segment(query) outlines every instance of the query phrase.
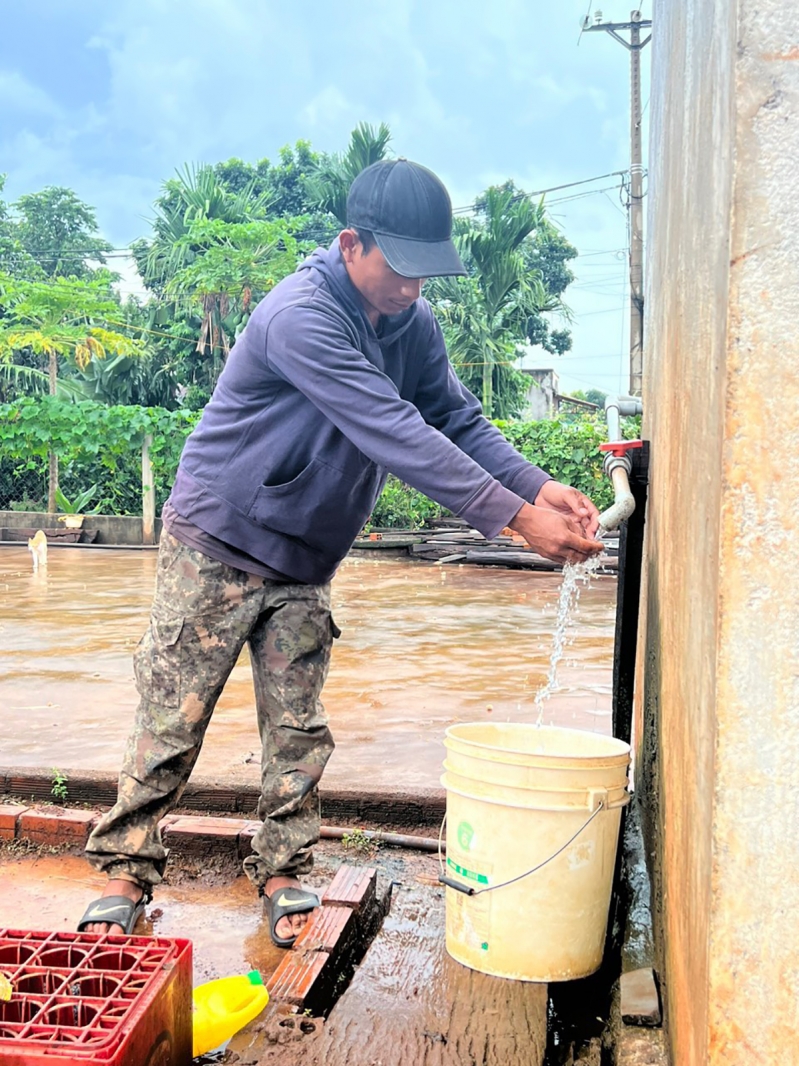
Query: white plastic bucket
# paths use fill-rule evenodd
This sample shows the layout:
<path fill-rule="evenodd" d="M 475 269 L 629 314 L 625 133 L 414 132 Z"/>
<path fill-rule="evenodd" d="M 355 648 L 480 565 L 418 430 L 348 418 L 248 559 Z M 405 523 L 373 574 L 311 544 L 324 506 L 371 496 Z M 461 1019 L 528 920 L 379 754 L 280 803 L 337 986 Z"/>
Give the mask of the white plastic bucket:
<path fill-rule="evenodd" d="M 630 746 L 619 740 L 585 731 L 511 723 L 470 723 L 451 726 L 445 734 L 446 757 L 442 782 L 447 792 L 446 877 L 474 895 L 446 887 L 446 949 L 453 958 L 474 970 L 501 977 L 542 982 L 578 979 L 599 968 L 603 954 L 622 808 L 630 801 L 627 786 Z"/>

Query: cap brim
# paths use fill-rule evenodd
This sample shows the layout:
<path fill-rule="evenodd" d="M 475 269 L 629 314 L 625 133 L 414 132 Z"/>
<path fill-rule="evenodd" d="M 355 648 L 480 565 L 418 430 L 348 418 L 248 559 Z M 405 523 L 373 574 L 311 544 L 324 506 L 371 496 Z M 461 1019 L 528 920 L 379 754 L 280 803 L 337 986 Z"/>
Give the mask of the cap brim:
<path fill-rule="evenodd" d="M 391 268 L 399 275 L 410 278 L 426 278 L 444 276 L 466 275 L 467 272 L 451 239 L 438 242 L 433 242 L 389 236 L 384 234 L 374 233 L 375 242 Z"/>

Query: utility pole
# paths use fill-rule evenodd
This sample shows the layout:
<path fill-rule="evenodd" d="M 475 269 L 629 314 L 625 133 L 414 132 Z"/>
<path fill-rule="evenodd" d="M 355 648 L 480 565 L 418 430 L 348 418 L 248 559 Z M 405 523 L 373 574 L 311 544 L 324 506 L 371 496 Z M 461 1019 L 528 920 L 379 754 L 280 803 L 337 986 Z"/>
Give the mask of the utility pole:
<path fill-rule="evenodd" d="M 629 217 L 630 251 L 630 395 L 641 396 L 643 361 L 643 316 L 644 304 L 643 281 L 643 178 L 641 120 L 640 53 L 651 39 L 651 33 L 641 41 L 641 29 L 652 26 L 651 20 L 642 20 L 640 11 L 633 9 L 629 23 L 602 23 L 602 11 L 596 11 L 594 24 L 590 25 L 587 16 L 582 27 L 583 32 L 606 31 L 629 51 L 631 63 L 631 145 Z M 630 30 L 630 41 L 626 40 L 619 31 Z"/>

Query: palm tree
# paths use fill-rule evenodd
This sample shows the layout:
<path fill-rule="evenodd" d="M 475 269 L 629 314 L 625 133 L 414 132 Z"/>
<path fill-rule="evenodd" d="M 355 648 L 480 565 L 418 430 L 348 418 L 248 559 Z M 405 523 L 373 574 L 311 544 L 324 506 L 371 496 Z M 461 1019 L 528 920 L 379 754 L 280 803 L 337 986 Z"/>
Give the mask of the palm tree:
<path fill-rule="evenodd" d="M 229 348 L 225 328 L 231 310 L 229 294 L 218 284 L 214 287 L 190 285 L 196 274 L 208 275 L 201 262 L 209 249 L 224 243 L 209 227 L 216 225 L 242 228 L 263 220 L 271 198 L 268 192 L 257 193 L 254 179 L 235 192 L 231 192 L 221 177 L 208 165 L 186 166 L 174 178 L 164 182 L 161 195 L 155 205 L 156 215 L 152 222 L 154 233 L 153 239 L 134 242 L 133 249 L 139 272 L 146 286 L 159 297 L 175 301 L 169 305 L 154 305 L 151 326 L 171 325 L 182 316 L 194 318 L 195 303 L 200 319 L 196 351 L 210 358 L 210 366 L 204 368 L 203 379 L 210 393 L 220 372 Z M 181 300 L 189 305 L 181 308 Z"/>
<path fill-rule="evenodd" d="M 264 218 L 269 202 L 269 193 L 255 193 L 255 181 L 250 182 L 236 193 L 230 192 L 210 165 L 192 166 L 187 164 L 174 178 L 163 182 L 162 194 L 155 203 L 156 216 L 152 221 L 154 236 L 151 241 L 139 240 L 133 248 L 140 274 L 148 288 L 161 293 L 169 280 L 179 271 L 191 264 L 201 250 L 186 239 L 193 224 L 205 220 L 219 220 L 229 223 L 244 223 Z"/>
<path fill-rule="evenodd" d="M 320 208 L 333 214 L 342 226 L 346 226 L 346 202 L 350 186 L 356 177 L 367 167 L 387 157 L 391 134 L 389 127 L 384 122 L 376 129 L 366 123 L 359 123 L 351 134 L 349 145 L 345 153 L 326 156 L 308 181 L 308 195 Z"/>
<path fill-rule="evenodd" d="M 527 197 L 515 196 L 509 189 L 491 188 L 484 196 L 480 218 L 455 222 L 455 240 L 469 273 L 469 277 L 433 279 L 424 292 L 431 301 L 442 324 L 451 358 L 462 380 L 481 396 L 485 417 L 507 417 L 517 412 L 527 380 L 512 366 L 517 360 L 517 346 L 525 341 L 528 318 L 548 307 L 549 299 L 539 270 L 530 268 L 525 259 L 524 242 L 546 222 L 543 203 L 535 204 Z"/>

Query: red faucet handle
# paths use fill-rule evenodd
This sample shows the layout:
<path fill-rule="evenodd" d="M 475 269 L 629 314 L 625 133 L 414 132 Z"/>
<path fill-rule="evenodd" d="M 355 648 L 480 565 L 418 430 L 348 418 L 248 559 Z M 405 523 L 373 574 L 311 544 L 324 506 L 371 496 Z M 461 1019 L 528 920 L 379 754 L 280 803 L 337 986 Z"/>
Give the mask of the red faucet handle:
<path fill-rule="evenodd" d="M 631 440 L 611 442 L 607 442 L 599 444 L 599 450 L 612 453 L 615 457 L 624 457 L 626 453 L 630 450 L 643 447 L 643 441 L 639 439 L 637 440 Z"/>

